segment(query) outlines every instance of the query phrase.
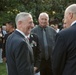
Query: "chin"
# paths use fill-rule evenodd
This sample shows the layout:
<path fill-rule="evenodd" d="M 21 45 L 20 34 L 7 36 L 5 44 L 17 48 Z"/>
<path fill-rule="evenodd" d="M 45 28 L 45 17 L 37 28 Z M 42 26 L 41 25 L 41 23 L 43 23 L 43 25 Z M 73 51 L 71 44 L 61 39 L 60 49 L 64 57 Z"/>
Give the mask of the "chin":
<path fill-rule="evenodd" d="M 30 30 L 27 34 L 29 35 L 31 33 Z"/>

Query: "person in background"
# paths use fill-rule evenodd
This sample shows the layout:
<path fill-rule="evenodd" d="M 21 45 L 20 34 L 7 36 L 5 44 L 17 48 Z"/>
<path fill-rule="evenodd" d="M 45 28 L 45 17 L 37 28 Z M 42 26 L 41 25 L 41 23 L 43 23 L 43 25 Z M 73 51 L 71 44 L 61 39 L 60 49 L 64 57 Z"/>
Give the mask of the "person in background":
<path fill-rule="evenodd" d="M 49 24 L 49 17 L 47 13 L 45 12 L 41 12 L 43 13 L 40 13 L 38 20 L 39 21 L 39 25 L 35 26 L 32 30 L 32 33 L 34 33 L 38 36 L 39 40 L 39 42 L 41 50 L 41 57 L 40 70 L 40 75 L 53 75 L 52 70 L 52 63 L 51 65 L 52 62 L 51 57 L 53 56 L 51 56 L 53 48 L 54 48 L 55 40 L 56 31 L 51 27 L 47 24 Z"/>
<path fill-rule="evenodd" d="M 66 27 L 66 28 L 62 30 L 58 33 L 57 32 L 56 38 L 56 42 L 55 47 L 53 51 L 53 60 L 52 58 L 53 62 L 53 71 L 54 75 L 76 75 L 76 4 L 71 4 L 73 5 L 68 6 L 65 11 L 64 16 L 64 21 L 66 24 L 65 23 Z"/>
<path fill-rule="evenodd" d="M 6 41 L 9 35 L 12 34 L 12 33 L 15 29 L 15 24 L 13 22 L 9 21 L 10 22 L 6 22 L 6 29 L 7 35 L 6 33 L 3 39 L 3 44 L 2 48 L 3 48 L 2 54 L 3 62 L 6 62 L 6 48 L 5 50 Z"/>
<path fill-rule="evenodd" d="M 65 19 L 62 20 L 63 24 L 63 29 L 68 28 L 66 26 L 66 22 L 63 20 Z"/>
<path fill-rule="evenodd" d="M 0 26 L 0 63 L 2 63 L 3 62 L 2 57 L 2 50 L 3 38 L 2 30 L 2 26 Z"/>
<path fill-rule="evenodd" d="M 32 47 L 30 45 L 27 38 L 28 34 L 30 34 L 32 27 L 34 27 L 33 19 L 31 14 L 29 13 L 23 12 L 19 12 L 21 13 L 18 13 L 15 19 L 16 23 L 16 25 L 17 29 L 7 38 L 6 45 L 6 55 L 8 70 L 8 75 L 34 75 L 34 60 Z"/>
<path fill-rule="evenodd" d="M 54 29 L 56 30 L 57 34 L 60 30 L 58 26 L 58 24 L 54 24 Z"/>
<path fill-rule="evenodd" d="M 4 38 L 5 34 L 7 34 L 6 30 L 6 26 L 7 25 L 3 24 L 2 29 L 2 33 Z"/>
<path fill-rule="evenodd" d="M 54 26 L 54 24 L 51 24 L 50 26 L 55 29 Z"/>

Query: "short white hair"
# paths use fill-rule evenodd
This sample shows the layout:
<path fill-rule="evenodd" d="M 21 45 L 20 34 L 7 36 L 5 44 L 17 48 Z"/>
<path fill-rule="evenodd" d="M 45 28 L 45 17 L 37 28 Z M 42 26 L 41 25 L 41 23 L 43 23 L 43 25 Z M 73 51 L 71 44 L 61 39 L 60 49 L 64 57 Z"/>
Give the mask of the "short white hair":
<path fill-rule="evenodd" d="M 75 14 L 76 14 L 76 4 L 71 4 L 73 5 L 68 6 L 65 11 L 66 12 L 71 12 Z"/>
<path fill-rule="evenodd" d="M 45 16 L 43 15 L 47 16 L 49 22 L 49 16 L 46 12 L 42 12 L 41 14 L 40 12 L 39 19 L 41 16 Z"/>
<path fill-rule="evenodd" d="M 21 13 L 17 14 L 16 19 L 15 17 L 16 27 L 18 25 L 18 21 L 22 21 L 26 19 L 27 17 L 31 16 L 32 17 L 30 13 L 24 12 L 19 12 Z"/>

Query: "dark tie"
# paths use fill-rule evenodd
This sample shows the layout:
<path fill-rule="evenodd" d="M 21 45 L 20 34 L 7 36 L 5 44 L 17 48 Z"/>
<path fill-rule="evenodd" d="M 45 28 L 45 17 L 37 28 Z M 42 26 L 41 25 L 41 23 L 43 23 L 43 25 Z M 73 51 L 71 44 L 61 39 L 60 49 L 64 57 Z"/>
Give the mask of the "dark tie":
<path fill-rule="evenodd" d="M 44 49 L 45 53 L 44 51 L 45 55 L 45 59 L 48 60 L 49 56 L 48 58 L 48 45 L 46 35 L 46 31 L 47 30 L 43 29 L 43 39 L 44 45 Z"/>

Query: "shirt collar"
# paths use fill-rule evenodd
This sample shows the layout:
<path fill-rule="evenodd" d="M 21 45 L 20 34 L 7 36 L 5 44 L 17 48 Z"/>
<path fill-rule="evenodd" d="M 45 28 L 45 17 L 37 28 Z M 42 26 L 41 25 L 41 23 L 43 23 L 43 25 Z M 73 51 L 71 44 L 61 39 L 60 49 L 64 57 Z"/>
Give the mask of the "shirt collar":
<path fill-rule="evenodd" d="M 26 37 L 29 38 L 30 38 L 30 34 Z"/>
<path fill-rule="evenodd" d="M 76 23 L 76 20 L 72 22 L 71 25 L 71 26 Z"/>
<path fill-rule="evenodd" d="M 39 24 L 39 28 L 42 30 L 45 29 L 46 30 L 48 26 L 44 27 L 46 28 L 40 26 Z"/>
<path fill-rule="evenodd" d="M 23 32 L 18 29 L 15 29 L 20 33 L 26 38 L 28 37 L 23 33 Z"/>

